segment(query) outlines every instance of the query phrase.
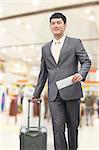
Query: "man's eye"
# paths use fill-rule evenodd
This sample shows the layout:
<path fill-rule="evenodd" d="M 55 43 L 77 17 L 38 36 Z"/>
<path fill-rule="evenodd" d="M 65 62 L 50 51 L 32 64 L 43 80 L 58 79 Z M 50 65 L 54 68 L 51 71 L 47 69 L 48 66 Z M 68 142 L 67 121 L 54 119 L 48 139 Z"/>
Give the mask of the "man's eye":
<path fill-rule="evenodd" d="M 57 24 L 61 24 L 60 20 L 59 22 L 58 20 Z"/>
<path fill-rule="evenodd" d="M 56 23 L 52 22 L 51 25 L 54 25 Z"/>

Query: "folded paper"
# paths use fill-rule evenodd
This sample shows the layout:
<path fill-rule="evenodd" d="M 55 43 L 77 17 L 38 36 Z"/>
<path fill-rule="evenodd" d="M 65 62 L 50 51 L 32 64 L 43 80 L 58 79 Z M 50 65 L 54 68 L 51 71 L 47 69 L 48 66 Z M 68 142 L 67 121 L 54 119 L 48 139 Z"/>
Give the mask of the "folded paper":
<path fill-rule="evenodd" d="M 72 81 L 73 75 L 72 75 L 68 77 L 60 80 L 56 82 L 57 88 L 60 89 L 67 87 L 75 83 L 73 82 Z"/>

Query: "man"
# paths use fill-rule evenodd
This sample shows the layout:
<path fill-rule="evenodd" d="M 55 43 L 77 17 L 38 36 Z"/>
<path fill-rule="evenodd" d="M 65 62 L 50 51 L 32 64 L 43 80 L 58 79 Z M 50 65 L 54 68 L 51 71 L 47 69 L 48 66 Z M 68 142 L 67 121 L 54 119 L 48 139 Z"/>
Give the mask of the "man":
<path fill-rule="evenodd" d="M 42 47 L 42 52 L 41 67 L 37 85 L 32 99 L 37 98 L 39 98 L 41 93 L 43 89 L 47 78 L 48 78 L 48 98 L 52 119 L 54 138 L 54 144 L 55 150 L 77 150 L 78 144 L 78 132 L 79 118 L 79 114 L 80 98 L 83 96 L 80 81 L 84 81 L 89 70 L 91 65 L 91 62 L 80 40 L 66 36 L 64 34 L 66 26 L 66 18 L 63 14 L 59 13 L 54 13 L 50 18 L 50 28 L 52 33 L 54 37 L 53 40 L 46 44 Z M 67 87 L 63 88 L 59 90 L 58 89 L 56 85 L 56 81 L 63 79 L 72 75 L 73 75 L 72 80 L 73 84 Z M 65 135 L 65 123 L 67 123 L 68 133 L 68 143 L 67 143 Z M 57 57 L 57 46 L 56 47 L 57 42 L 60 46 L 60 53 Z M 78 72 L 78 60 L 81 64 L 81 68 Z"/>
<path fill-rule="evenodd" d="M 91 95 L 90 91 L 87 91 L 86 95 L 84 99 L 85 104 L 86 108 L 85 107 L 86 119 L 86 123 L 87 127 L 89 124 L 92 125 L 93 125 L 93 119 L 94 109 L 94 105 L 96 101 L 96 97 L 94 93 L 94 91 Z"/>

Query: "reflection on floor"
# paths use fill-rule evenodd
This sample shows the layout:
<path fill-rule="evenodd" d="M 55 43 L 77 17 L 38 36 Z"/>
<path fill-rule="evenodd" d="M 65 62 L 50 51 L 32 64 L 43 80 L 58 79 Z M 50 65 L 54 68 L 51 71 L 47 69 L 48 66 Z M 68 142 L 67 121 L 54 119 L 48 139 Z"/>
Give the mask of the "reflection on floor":
<path fill-rule="evenodd" d="M 14 118 L 11 118 L 10 116 L 9 121 L 5 113 L 0 113 L 0 150 L 19 150 L 19 135 L 20 127 L 22 124 L 22 115 L 20 115 L 18 116 L 18 120 L 17 124 L 14 124 Z M 83 125 L 80 129 L 79 127 L 79 150 L 99 150 L 99 119 L 95 117 L 94 120 L 94 125 L 92 126 L 87 126 Z M 54 150 L 53 145 L 53 136 L 52 132 L 51 121 L 47 122 L 49 121 L 42 119 L 41 124 L 42 122 L 42 125 L 46 126 L 48 131 L 48 146 L 47 150 Z M 36 118 L 31 122 L 37 122 L 37 118 Z"/>

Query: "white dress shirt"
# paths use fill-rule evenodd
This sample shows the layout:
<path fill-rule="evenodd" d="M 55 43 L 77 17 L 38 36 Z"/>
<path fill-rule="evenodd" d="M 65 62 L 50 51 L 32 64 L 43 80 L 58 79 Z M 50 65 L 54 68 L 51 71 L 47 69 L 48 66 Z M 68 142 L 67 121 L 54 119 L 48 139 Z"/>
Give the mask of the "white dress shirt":
<path fill-rule="evenodd" d="M 66 36 L 64 35 L 63 37 L 58 40 L 57 40 L 54 38 L 52 43 L 51 50 L 53 56 L 57 64 L 58 62 L 58 61 L 60 53 L 61 50 Z"/>

